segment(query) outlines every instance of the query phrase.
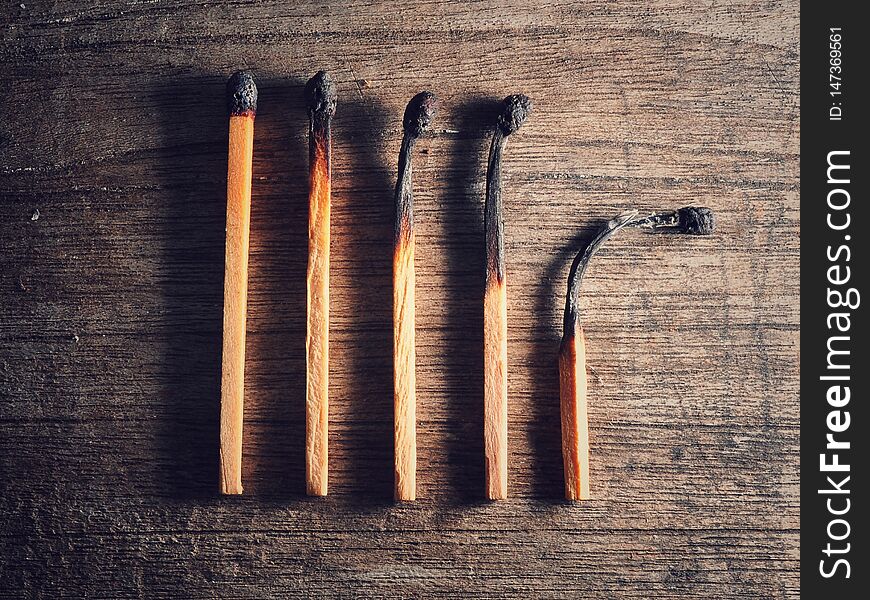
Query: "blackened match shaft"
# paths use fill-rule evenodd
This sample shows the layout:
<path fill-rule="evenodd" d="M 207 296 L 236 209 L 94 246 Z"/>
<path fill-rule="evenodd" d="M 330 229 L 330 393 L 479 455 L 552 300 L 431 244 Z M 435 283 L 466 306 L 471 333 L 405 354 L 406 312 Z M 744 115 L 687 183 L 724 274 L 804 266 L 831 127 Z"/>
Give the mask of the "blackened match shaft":
<path fill-rule="evenodd" d="M 309 255 L 307 275 L 306 396 L 306 486 L 308 495 L 325 496 L 328 492 L 328 390 L 329 346 L 329 271 L 330 249 L 331 171 L 331 121 L 336 109 L 336 94 L 334 85 L 326 72 L 321 71 L 309 80 L 304 88 L 309 117 Z"/>
<path fill-rule="evenodd" d="M 507 433 L 507 312 L 503 228 L 503 212 L 501 188 L 501 165 L 503 153 L 508 137 L 522 125 L 531 110 L 531 100 L 523 95 L 511 95 L 504 99 L 490 148 L 486 182 L 485 217 L 486 277 L 484 300 L 484 429 L 486 496 L 490 499 L 503 499 L 507 497 L 508 448 Z"/>
<path fill-rule="evenodd" d="M 414 215 L 411 158 L 413 149 L 418 139 L 430 125 L 436 111 L 436 98 L 431 92 L 421 92 L 410 101 L 404 114 L 403 123 L 404 131 L 398 165 L 398 176 L 395 191 L 395 224 L 393 270 L 393 333 L 394 381 L 394 437 L 395 499 L 403 501 L 416 500 L 416 382 L 415 371 L 415 271 L 414 260 L 415 248 Z"/>

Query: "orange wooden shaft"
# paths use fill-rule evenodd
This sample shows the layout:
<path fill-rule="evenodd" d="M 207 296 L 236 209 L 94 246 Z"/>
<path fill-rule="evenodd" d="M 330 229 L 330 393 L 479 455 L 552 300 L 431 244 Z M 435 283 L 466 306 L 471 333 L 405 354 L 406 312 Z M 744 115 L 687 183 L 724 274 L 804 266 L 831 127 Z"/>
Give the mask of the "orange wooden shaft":
<path fill-rule="evenodd" d="M 395 499 L 400 500 L 416 500 L 416 388 L 415 365 L 415 290 L 414 235 L 412 230 L 407 236 L 403 236 L 396 246 L 394 264 L 393 315 L 394 349 L 394 431 L 395 453 Z"/>
<path fill-rule="evenodd" d="M 575 336 L 563 340 L 559 355 L 560 393 L 562 437 L 562 447 L 565 482 L 565 497 L 570 500 L 584 500 L 590 498 L 589 463 L 589 444 L 585 336 L 582 328 L 578 324 Z"/>
<path fill-rule="evenodd" d="M 229 122 L 229 138 L 224 296 L 220 439 L 220 491 L 224 494 L 241 494 L 243 490 L 241 477 L 246 317 L 253 144 L 254 114 L 231 115 Z"/>
<path fill-rule="evenodd" d="M 508 450 L 507 397 L 507 317 L 505 281 L 491 275 L 488 279 L 484 299 L 484 431 L 486 494 L 488 499 L 505 499 L 507 495 Z"/>
<path fill-rule="evenodd" d="M 306 482 L 308 495 L 325 496 L 328 491 L 328 392 L 329 340 L 329 284 L 331 187 L 327 146 L 329 142 L 328 138 L 319 140 L 316 146 L 310 177 L 309 208 L 309 258 L 307 274 L 307 335 L 306 339 L 307 359 L 306 435 Z"/>

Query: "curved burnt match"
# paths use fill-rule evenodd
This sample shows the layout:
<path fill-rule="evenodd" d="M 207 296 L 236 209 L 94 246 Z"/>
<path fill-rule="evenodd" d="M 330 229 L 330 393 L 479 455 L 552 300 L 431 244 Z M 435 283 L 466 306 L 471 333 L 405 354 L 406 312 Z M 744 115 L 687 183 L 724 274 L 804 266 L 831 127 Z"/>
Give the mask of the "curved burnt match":
<path fill-rule="evenodd" d="M 220 491 L 224 494 L 241 494 L 243 490 L 241 477 L 246 314 L 254 123 L 257 104 L 257 89 L 251 72 L 241 71 L 232 75 L 227 82 L 226 91 L 229 116 L 226 235 L 221 386 L 220 451 Z"/>
<path fill-rule="evenodd" d="M 689 206 L 673 211 L 655 214 L 645 217 L 632 220 L 627 226 L 641 228 L 670 230 L 677 233 L 685 233 L 693 235 L 711 235 L 715 227 L 715 217 L 713 212 L 710 208 Z"/>
<path fill-rule="evenodd" d="M 227 83 L 227 105 L 229 114 L 234 116 L 255 115 L 257 108 L 258 91 L 252 74 L 248 71 L 238 71 L 231 76 Z"/>
<path fill-rule="evenodd" d="M 507 323 L 503 227 L 503 212 L 501 186 L 501 161 L 507 138 L 517 130 L 527 118 L 532 106 L 530 99 L 523 95 L 511 95 L 504 99 L 496 123 L 489 154 L 486 182 L 485 217 L 486 283 L 484 298 L 484 431 L 486 494 L 488 499 L 503 499 L 507 497 Z"/>
<path fill-rule="evenodd" d="M 433 93 L 424 91 L 412 98 L 405 111 L 403 121 L 404 132 L 398 162 L 398 174 L 395 192 L 395 225 L 393 271 L 394 391 L 395 499 L 400 500 L 414 500 L 416 496 L 416 426 L 415 331 L 415 276 L 414 259 L 415 247 L 412 174 L 411 162 L 413 149 L 417 141 L 429 127 L 436 111 L 437 100 Z"/>
<path fill-rule="evenodd" d="M 331 121 L 336 109 L 336 89 L 331 79 L 325 71 L 320 71 L 306 83 L 304 93 L 309 113 L 309 258 L 307 274 L 306 394 L 306 485 L 308 495 L 326 495 L 328 491 L 328 375 L 329 353 L 329 268 L 331 192 Z"/>
<path fill-rule="evenodd" d="M 590 497 L 586 357 L 585 338 L 579 315 L 579 294 L 582 280 L 591 259 L 608 239 L 623 227 L 639 227 L 698 235 L 707 235 L 712 233 L 715 221 L 713 212 L 706 208 L 686 207 L 679 210 L 638 218 L 635 210 L 625 212 L 607 222 L 573 261 L 569 275 L 564 317 L 564 329 L 559 351 L 560 401 L 562 436 L 562 447 L 565 481 L 565 497 L 570 500 L 586 499 Z"/>
<path fill-rule="evenodd" d="M 576 329 L 580 327 L 579 312 L 579 296 L 580 286 L 591 259 L 598 251 L 606 241 L 622 228 L 631 224 L 632 220 L 637 216 L 638 211 L 632 210 L 624 212 L 610 220 L 597 232 L 595 236 L 575 258 L 572 264 L 569 274 L 563 325 L 563 341 L 574 336 Z"/>

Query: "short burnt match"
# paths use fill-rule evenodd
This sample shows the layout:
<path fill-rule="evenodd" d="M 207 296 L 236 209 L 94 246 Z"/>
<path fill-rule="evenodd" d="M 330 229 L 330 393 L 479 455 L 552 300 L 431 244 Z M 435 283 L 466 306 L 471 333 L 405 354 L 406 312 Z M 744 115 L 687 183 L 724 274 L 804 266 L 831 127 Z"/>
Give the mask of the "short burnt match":
<path fill-rule="evenodd" d="M 326 118 L 330 118 L 335 114 L 337 97 L 336 90 L 334 83 L 326 71 L 318 71 L 306 84 L 304 91 L 305 98 L 308 109 L 312 117 Z"/>
<path fill-rule="evenodd" d="M 507 136 L 515 132 L 525 121 L 532 109 L 532 102 L 527 96 L 520 94 L 515 94 L 507 97 L 503 100 L 501 110 L 497 120 L 497 125 L 503 135 Z"/>
<path fill-rule="evenodd" d="M 429 128 L 437 110 L 437 97 L 432 93 L 427 91 L 423 91 L 412 98 L 406 108 L 403 119 L 403 124 L 404 132 L 414 138 L 418 138 Z"/>
<path fill-rule="evenodd" d="M 258 93 L 257 88 L 252 73 L 248 71 L 238 71 L 231 76 L 227 83 L 227 101 L 228 111 L 230 115 L 240 116 L 247 115 L 253 116 L 256 114 Z"/>
<path fill-rule="evenodd" d="M 693 235 L 708 235 L 712 234 L 715 226 L 715 215 L 711 209 L 704 207 L 690 207 L 682 208 L 678 210 L 679 227 L 683 232 Z"/>

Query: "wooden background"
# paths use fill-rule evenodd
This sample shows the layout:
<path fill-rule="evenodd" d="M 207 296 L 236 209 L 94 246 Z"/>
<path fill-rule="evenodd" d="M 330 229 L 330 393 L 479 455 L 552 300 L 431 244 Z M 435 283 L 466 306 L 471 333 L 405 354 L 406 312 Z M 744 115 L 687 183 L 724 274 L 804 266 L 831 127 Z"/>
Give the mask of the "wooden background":
<path fill-rule="evenodd" d="M 539 7 L 507 0 L 437 3 L 144 1 L 126 3 L 23 0 L 3 3 L 0 55 L 0 596 L 35 598 L 393 597 L 792 598 L 798 597 L 799 156 L 798 3 L 790 1 L 543 2 Z M 243 498 L 216 496 L 226 157 L 225 79 L 239 66 L 254 69 L 261 92 L 256 125 Z M 306 234 L 306 120 L 300 87 L 321 67 L 335 75 L 340 96 L 335 124 L 332 269 L 331 496 L 318 500 L 304 498 L 303 431 Z M 435 91 L 443 101 L 433 135 L 420 143 L 415 168 L 417 199 L 419 502 L 392 504 L 390 305 L 392 191 L 404 103 L 421 88 Z M 593 500 L 574 506 L 562 502 L 556 358 L 565 281 L 571 256 L 601 221 L 631 206 L 650 212 L 694 203 L 715 208 L 720 229 L 709 239 L 621 232 L 593 262 L 582 301 L 589 343 Z M 484 169 L 494 102 L 514 91 L 533 97 L 535 113 L 509 143 L 504 164 L 510 345 L 510 500 L 495 505 L 482 501 L 482 325 Z"/>

